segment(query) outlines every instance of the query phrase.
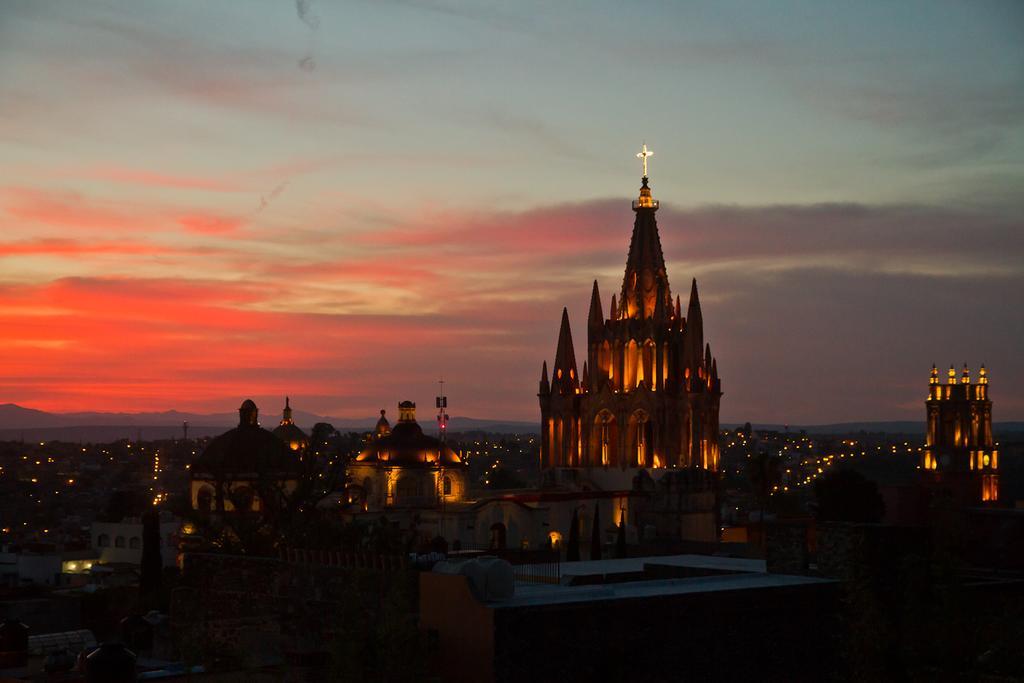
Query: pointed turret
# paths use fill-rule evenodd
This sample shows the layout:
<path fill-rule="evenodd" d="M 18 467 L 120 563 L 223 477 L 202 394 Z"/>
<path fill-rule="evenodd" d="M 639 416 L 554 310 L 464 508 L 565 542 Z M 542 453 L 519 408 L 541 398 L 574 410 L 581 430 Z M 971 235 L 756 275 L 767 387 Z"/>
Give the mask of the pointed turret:
<path fill-rule="evenodd" d="M 610 320 L 617 320 L 617 307 L 616 296 L 614 293 L 611 298 L 610 311 Z"/>
<path fill-rule="evenodd" d="M 695 277 L 692 281 L 690 296 L 686 318 L 686 340 L 684 350 L 684 366 L 694 368 L 701 363 L 704 343 L 703 336 L 702 316 L 697 287 Z"/>
<path fill-rule="evenodd" d="M 584 361 L 581 379 L 582 387 L 586 390 L 589 386 L 589 380 L 588 365 L 587 361 Z"/>
<path fill-rule="evenodd" d="M 934 385 L 939 384 L 939 380 L 937 367 L 935 363 L 933 363 L 930 374 L 929 384 Z"/>
<path fill-rule="evenodd" d="M 677 319 L 681 317 L 681 307 L 680 298 L 677 294 L 675 302 L 675 307 L 674 312 Z"/>
<path fill-rule="evenodd" d="M 575 389 L 579 386 L 576 363 L 567 308 L 563 308 L 563 312 L 552 375 L 552 388 L 562 393 L 574 393 Z"/>
<path fill-rule="evenodd" d="M 293 423 L 292 413 L 292 409 L 290 407 L 290 399 L 286 395 L 286 404 L 283 410 L 282 419 L 279 425 L 287 425 Z"/>
<path fill-rule="evenodd" d="M 619 303 L 623 309 L 622 317 L 635 318 L 649 318 L 653 316 L 659 294 L 659 287 L 664 286 L 661 296 L 666 297 L 666 308 L 671 307 L 671 295 L 655 215 L 657 203 L 650 199 L 650 192 L 645 176 L 641 190 L 641 199 L 646 198 L 647 202 L 635 207 L 636 215 Z"/>
<path fill-rule="evenodd" d="M 604 323 L 603 312 L 600 299 L 600 295 L 597 280 L 595 279 L 593 284 L 592 295 L 588 320 L 588 329 L 592 332 L 600 332 Z"/>
<path fill-rule="evenodd" d="M 969 369 L 967 363 L 964 363 L 961 380 L 961 384 L 970 384 L 970 374 Z"/>
<path fill-rule="evenodd" d="M 539 393 L 544 394 L 550 393 L 550 386 L 548 378 L 548 372 L 546 362 L 545 360 L 542 365 L 542 375 L 540 380 L 539 389 Z"/>

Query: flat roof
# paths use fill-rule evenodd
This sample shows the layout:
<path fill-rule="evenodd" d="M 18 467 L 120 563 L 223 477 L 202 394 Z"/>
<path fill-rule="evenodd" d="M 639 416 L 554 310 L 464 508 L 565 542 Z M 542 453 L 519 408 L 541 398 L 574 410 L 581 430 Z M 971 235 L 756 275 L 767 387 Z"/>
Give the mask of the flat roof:
<path fill-rule="evenodd" d="M 552 584 L 517 582 L 513 597 L 501 600 L 488 601 L 488 605 L 497 609 L 601 601 L 605 601 L 728 591 L 777 588 L 833 584 L 836 580 L 797 575 L 770 574 L 766 572 L 764 560 L 695 555 L 676 555 L 574 562 L 561 564 L 561 577 L 571 577 L 640 572 L 649 564 L 722 570 L 731 573 L 683 578 L 657 579 L 575 586 Z"/>
<path fill-rule="evenodd" d="M 573 562 L 562 562 L 560 566 L 562 576 L 585 576 L 637 572 L 643 571 L 645 565 L 672 566 L 735 572 L 762 573 L 766 572 L 766 562 L 762 559 L 737 558 L 692 554 L 680 554 L 682 555 L 654 556 L 579 561 Z"/>

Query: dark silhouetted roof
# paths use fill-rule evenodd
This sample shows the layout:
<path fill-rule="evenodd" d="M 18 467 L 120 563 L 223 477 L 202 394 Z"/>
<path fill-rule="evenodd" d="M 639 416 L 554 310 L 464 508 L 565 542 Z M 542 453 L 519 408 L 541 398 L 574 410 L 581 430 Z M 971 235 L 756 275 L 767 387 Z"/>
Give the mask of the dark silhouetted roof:
<path fill-rule="evenodd" d="M 251 400 L 247 400 L 240 408 L 240 422 L 239 426 L 214 438 L 192 465 L 193 477 L 203 474 L 218 475 L 273 475 L 298 473 L 299 467 L 298 456 L 289 450 L 285 443 L 271 432 L 259 426 L 257 420 L 257 408 Z"/>

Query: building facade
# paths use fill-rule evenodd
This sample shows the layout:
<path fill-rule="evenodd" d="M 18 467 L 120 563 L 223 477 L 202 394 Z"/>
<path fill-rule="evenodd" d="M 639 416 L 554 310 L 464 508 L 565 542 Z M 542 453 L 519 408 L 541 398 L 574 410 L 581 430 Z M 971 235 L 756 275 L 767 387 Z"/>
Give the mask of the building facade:
<path fill-rule="evenodd" d="M 721 387 L 716 361 L 704 339 L 702 317 L 695 279 L 692 283 L 685 318 L 679 297 L 672 298 L 655 215 L 658 208 L 644 175 L 639 197 L 633 204 L 635 219 L 623 281 L 618 298 L 613 294 L 606 318 L 597 281 L 593 286 L 587 329 L 587 351 L 581 374 L 578 370 L 567 309 L 563 311 L 554 362 L 549 381 L 546 361 L 543 366 L 539 394 L 542 422 L 541 468 L 610 468 L 629 469 L 698 468 L 717 472 L 719 460 L 718 436 Z"/>
<path fill-rule="evenodd" d="M 976 384 L 971 381 L 969 369 L 965 363 L 959 382 L 954 367 L 950 366 L 946 384 L 941 383 L 936 365 L 932 366 L 926 403 L 927 417 L 927 439 L 922 454 L 920 466 L 927 484 L 948 490 L 964 504 L 997 501 L 999 497 L 998 453 L 992 434 L 992 405 L 989 395 L 989 378 L 986 368 L 982 364 Z"/>
<path fill-rule="evenodd" d="M 295 491 L 300 474 L 299 456 L 281 438 L 260 426 L 258 408 L 252 400 L 245 400 L 239 409 L 239 425 L 212 440 L 190 467 L 190 496 L 193 509 L 202 512 L 222 513 L 227 512 L 258 512 L 266 506 L 280 506 L 280 498 Z"/>
<path fill-rule="evenodd" d="M 364 511 L 377 511 L 389 509 L 436 508 L 446 504 L 462 502 L 466 496 L 466 466 L 454 451 L 438 439 L 425 434 L 415 418 L 415 402 L 404 401 L 399 404 L 399 420 L 392 429 L 383 411 L 368 445 L 348 466 L 347 471 L 350 478 L 349 499 L 361 505 Z"/>

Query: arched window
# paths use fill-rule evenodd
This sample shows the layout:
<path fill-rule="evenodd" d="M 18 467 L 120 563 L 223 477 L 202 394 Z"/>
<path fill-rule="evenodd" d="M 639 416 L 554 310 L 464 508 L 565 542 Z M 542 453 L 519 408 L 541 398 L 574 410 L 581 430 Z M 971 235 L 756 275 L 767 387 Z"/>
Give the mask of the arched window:
<path fill-rule="evenodd" d="M 453 487 L 452 480 L 450 476 L 444 476 L 442 480 L 442 491 L 444 496 L 448 496 L 452 495 Z"/>
<path fill-rule="evenodd" d="M 413 475 L 407 475 L 400 478 L 397 484 L 397 496 L 399 504 L 408 503 L 419 496 L 419 483 Z"/>
<path fill-rule="evenodd" d="M 642 348 L 642 357 L 641 361 L 642 375 L 640 381 L 645 382 L 650 389 L 654 390 L 657 385 L 657 371 L 656 366 L 657 356 L 656 345 L 652 340 L 648 339 L 644 344 Z"/>
<path fill-rule="evenodd" d="M 603 466 L 612 466 L 618 464 L 617 459 L 618 430 L 614 416 L 609 411 L 604 410 L 597 415 L 591 431 L 591 449 L 590 456 L 595 464 L 599 464 Z"/>
<path fill-rule="evenodd" d="M 204 486 L 197 492 L 196 503 L 196 508 L 201 511 L 208 511 L 212 510 L 213 502 L 213 490 L 208 486 Z"/>
<path fill-rule="evenodd" d="M 553 531 L 548 534 L 549 543 L 552 550 L 559 550 L 562 546 L 563 539 L 562 534 L 556 531 Z"/>
<path fill-rule="evenodd" d="M 129 549 L 137 550 L 141 548 L 141 541 L 139 537 L 131 537 L 129 540 Z"/>
<path fill-rule="evenodd" d="M 125 540 L 123 536 L 116 536 L 114 543 L 114 548 L 125 548 Z"/>
<path fill-rule="evenodd" d="M 110 547 L 110 538 L 108 534 L 100 534 L 97 538 L 97 547 Z"/>
<path fill-rule="evenodd" d="M 625 367 L 624 372 L 624 381 L 623 390 L 629 392 L 637 387 L 642 378 L 642 370 L 640 364 L 640 351 L 636 342 L 632 340 L 624 347 L 624 363 Z"/>
<path fill-rule="evenodd" d="M 638 467 L 646 467 L 652 465 L 652 442 L 653 438 L 652 427 L 649 417 L 645 411 L 637 410 L 630 418 L 629 423 L 627 457 L 631 460 L 630 465 Z"/>
<path fill-rule="evenodd" d="M 232 503 L 235 509 L 239 511 L 250 511 L 254 509 L 254 504 L 255 496 L 253 490 L 247 486 L 242 486 L 232 491 L 231 496 Z"/>

